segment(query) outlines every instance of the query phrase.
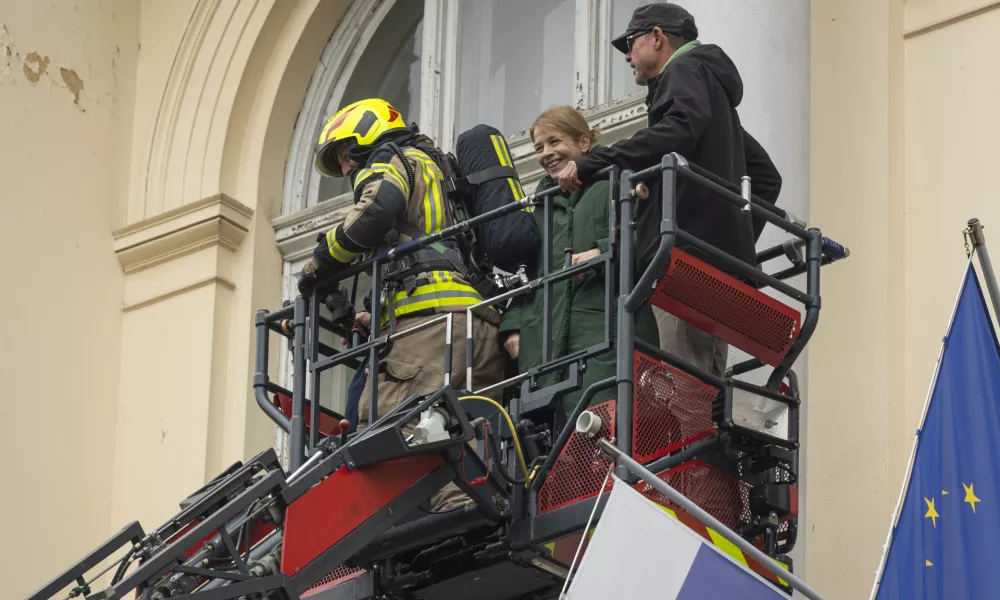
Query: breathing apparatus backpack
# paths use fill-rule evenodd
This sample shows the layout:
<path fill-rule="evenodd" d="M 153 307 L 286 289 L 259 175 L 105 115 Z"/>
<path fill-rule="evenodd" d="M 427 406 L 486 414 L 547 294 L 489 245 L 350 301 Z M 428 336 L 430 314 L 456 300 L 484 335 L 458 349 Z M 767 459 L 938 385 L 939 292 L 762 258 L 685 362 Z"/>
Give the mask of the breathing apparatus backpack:
<path fill-rule="evenodd" d="M 540 237 L 533 215 L 525 208 L 494 219 L 475 228 L 396 260 L 387 267 L 386 283 L 409 291 L 416 286 L 418 273 L 439 269 L 457 271 L 485 298 L 527 283 L 526 273 L 537 259 Z M 448 207 L 453 223 L 459 223 L 494 209 L 508 205 L 524 197 L 518 176 L 513 167 L 506 141 L 498 129 L 485 125 L 478 125 L 458 136 L 455 154 L 445 153 L 437 147 L 413 146 L 430 157 L 442 172 Z M 387 146 L 408 167 L 404 152 L 391 142 Z M 419 230 L 403 228 L 400 232 L 415 238 L 423 235 Z M 494 274 L 494 266 L 513 274 L 507 277 Z"/>
<path fill-rule="evenodd" d="M 515 202 L 525 197 L 504 136 L 495 128 L 482 123 L 458 135 L 455 154 L 444 155 L 439 149 L 432 157 L 442 169 L 445 179 L 445 190 L 455 211 L 455 221 L 459 222 Z M 492 220 L 469 231 L 463 243 L 470 249 L 473 261 L 483 272 L 490 273 L 494 267 L 515 274 L 522 267 L 530 271 L 537 260 L 540 236 L 533 214 L 526 208 Z"/>

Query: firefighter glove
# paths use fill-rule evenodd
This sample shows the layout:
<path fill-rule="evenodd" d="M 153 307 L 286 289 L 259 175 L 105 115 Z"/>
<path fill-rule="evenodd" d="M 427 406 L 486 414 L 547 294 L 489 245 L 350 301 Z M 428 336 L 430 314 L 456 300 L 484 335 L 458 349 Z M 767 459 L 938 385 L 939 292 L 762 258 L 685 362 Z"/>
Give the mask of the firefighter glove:
<path fill-rule="evenodd" d="M 299 292 L 302 296 L 307 297 L 311 295 L 318 281 L 323 275 L 324 270 L 323 265 L 314 259 L 310 259 L 303 267 L 302 271 L 299 275 L 297 284 Z"/>

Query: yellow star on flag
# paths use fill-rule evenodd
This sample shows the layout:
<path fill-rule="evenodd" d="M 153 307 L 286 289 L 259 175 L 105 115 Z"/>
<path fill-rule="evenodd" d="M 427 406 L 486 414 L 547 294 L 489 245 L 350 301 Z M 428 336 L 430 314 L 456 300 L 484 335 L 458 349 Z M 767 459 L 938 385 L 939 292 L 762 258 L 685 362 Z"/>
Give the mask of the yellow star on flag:
<path fill-rule="evenodd" d="M 945 490 L 942 490 L 942 495 L 949 495 L 949 492 Z"/>
<path fill-rule="evenodd" d="M 975 496 L 973 489 L 973 484 L 966 486 L 963 481 L 963 486 L 965 490 L 966 494 L 963 502 L 969 503 L 972 508 L 973 512 L 975 512 L 975 502 L 982 502 L 979 498 Z"/>
<path fill-rule="evenodd" d="M 940 516 L 935 509 L 935 499 L 930 499 L 924 498 L 926 504 L 928 508 L 927 513 L 923 516 L 926 518 L 931 518 L 934 527 L 936 528 L 936 519 Z"/>
<path fill-rule="evenodd" d="M 925 566 L 928 567 L 933 566 L 933 563 L 929 560 L 925 560 Z"/>

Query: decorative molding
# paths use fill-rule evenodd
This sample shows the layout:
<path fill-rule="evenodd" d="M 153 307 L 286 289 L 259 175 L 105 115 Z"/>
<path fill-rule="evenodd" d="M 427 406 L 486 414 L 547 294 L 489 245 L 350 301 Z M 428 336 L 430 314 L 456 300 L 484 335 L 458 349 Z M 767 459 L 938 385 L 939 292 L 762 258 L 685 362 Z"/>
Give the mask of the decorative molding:
<path fill-rule="evenodd" d="M 197 0 L 193 5 L 180 42 L 176 47 L 164 87 L 160 95 L 145 155 L 134 160 L 133 183 L 136 199 L 130 206 L 129 219 L 134 221 L 148 218 L 220 190 L 220 173 L 224 143 L 233 105 L 232 97 L 249 59 L 251 50 L 274 3 L 260 0 Z"/>
<path fill-rule="evenodd" d="M 125 273 L 131 274 L 207 247 L 220 245 L 234 252 L 248 232 L 253 215 L 252 209 L 223 194 L 217 195 L 185 205 L 113 232 L 115 253 Z"/>
<path fill-rule="evenodd" d="M 583 110 L 584 115 L 592 126 L 600 128 L 606 138 L 614 140 L 628 136 L 636 126 L 645 123 L 646 107 L 644 101 L 646 92 L 639 92 L 612 101 L 599 106 Z M 511 135 L 507 137 L 512 158 L 520 171 L 524 162 L 535 159 L 529 132 L 525 130 Z"/>
<path fill-rule="evenodd" d="M 996 9 L 1000 8 L 1000 0 L 995 0 L 982 6 L 966 10 L 951 16 L 905 32 L 903 34 L 903 39 L 909 39 L 935 31 L 992 11 Z"/>
<path fill-rule="evenodd" d="M 194 67 L 214 17 L 220 6 L 222 0 L 199 0 L 194 8 L 172 62 L 164 91 L 159 104 L 152 134 L 150 148 L 143 175 L 144 183 L 142 190 L 143 201 L 141 214 L 145 217 L 152 211 L 155 215 L 156 208 L 150 206 L 152 198 L 159 194 L 159 201 L 164 202 L 165 189 L 158 189 L 166 185 L 169 156 L 185 91 L 189 85 Z"/>
<path fill-rule="evenodd" d="M 142 308 L 205 286 L 213 284 L 217 284 L 230 290 L 231 291 L 235 289 L 235 284 L 227 278 L 216 276 L 205 278 L 173 290 L 159 294 L 141 301 L 123 306 L 122 312 L 126 313 L 137 310 Z"/>
<path fill-rule="evenodd" d="M 353 204 L 353 194 L 347 193 L 290 215 L 279 216 L 271 221 L 275 230 L 276 242 L 284 261 L 293 261 L 310 255 L 316 244 L 316 235 L 327 231 L 342 221 Z"/>

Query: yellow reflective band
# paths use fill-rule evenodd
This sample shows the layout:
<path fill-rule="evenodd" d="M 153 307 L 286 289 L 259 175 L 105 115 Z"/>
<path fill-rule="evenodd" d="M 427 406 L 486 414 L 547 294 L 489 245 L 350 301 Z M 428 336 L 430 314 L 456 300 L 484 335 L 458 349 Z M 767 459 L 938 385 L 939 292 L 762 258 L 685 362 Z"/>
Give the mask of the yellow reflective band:
<path fill-rule="evenodd" d="M 478 292 L 472 287 L 466 284 L 451 282 L 445 282 L 441 283 L 434 283 L 417 286 L 410 295 L 405 291 L 398 292 L 393 298 L 397 305 L 403 305 L 415 300 L 420 296 L 428 294 L 447 293 L 453 293 L 457 292 L 466 296 L 473 296 L 481 298 Z"/>
<path fill-rule="evenodd" d="M 336 239 L 336 232 L 339 228 L 339 226 L 327 232 L 326 237 L 327 244 L 330 255 L 337 261 L 345 264 L 349 264 L 355 260 L 361 253 L 347 251 Z"/>
<path fill-rule="evenodd" d="M 408 198 L 410 193 L 408 184 L 396 168 L 388 164 L 387 167 L 372 167 L 377 172 L 381 172 L 390 177 L 394 181 L 404 194 Z"/>
<path fill-rule="evenodd" d="M 491 140 L 498 158 L 502 166 L 508 167 L 512 167 L 512 162 L 509 155 L 506 151 L 506 145 L 501 137 L 497 135 L 491 135 Z M 515 200 L 519 200 L 525 196 L 519 184 L 515 182 L 513 178 L 506 178 Z"/>
<path fill-rule="evenodd" d="M 425 233 L 432 233 L 442 229 L 444 225 L 444 217 L 445 213 L 441 198 L 439 186 L 434 184 L 444 180 L 444 176 L 437 164 L 425 154 L 419 151 L 410 149 L 403 151 L 405 155 L 414 159 L 424 167 L 424 181 L 427 188 L 424 200 L 425 226 Z"/>
<path fill-rule="evenodd" d="M 365 180 L 377 173 L 389 176 L 403 192 L 406 197 L 410 195 L 409 187 L 406 182 L 400 175 L 395 167 L 386 163 L 374 163 L 371 167 L 362 169 L 356 178 L 354 188 L 355 191 L 364 184 Z"/>
<path fill-rule="evenodd" d="M 400 307 L 394 311 L 397 317 L 407 314 L 424 310 L 436 308 L 460 306 L 469 306 L 481 302 L 482 298 L 469 296 L 470 297 L 442 298 L 434 298 Z"/>
<path fill-rule="evenodd" d="M 414 289 L 413 293 L 408 295 L 405 291 L 396 293 L 393 298 L 393 313 L 397 317 L 424 310 L 445 307 L 468 306 L 482 302 L 482 297 L 475 289 L 468 285 L 450 282 L 421 285 Z M 383 317 L 383 322 L 388 321 L 388 314 Z M 451 278 L 450 274 L 446 277 Z"/>
<path fill-rule="evenodd" d="M 510 154 L 509 149 L 505 141 L 502 137 L 498 136 L 500 146 L 503 151 L 509 166 L 513 166 L 513 162 Z"/>
<path fill-rule="evenodd" d="M 501 144 L 498 135 L 491 135 L 491 140 L 493 144 L 496 154 L 502 166 L 511 166 L 507 163 L 505 155 L 501 149 Z"/>
<path fill-rule="evenodd" d="M 423 172 L 423 178 L 425 185 L 425 191 L 423 200 L 424 204 L 424 211 L 425 225 L 424 229 L 425 233 L 433 233 L 432 207 L 431 204 L 431 187 L 433 187 L 428 170 L 425 168 Z"/>
<path fill-rule="evenodd" d="M 364 184 L 365 180 L 369 178 L 375 174 L 375 172 L 369 169 L 361 169 L 355 179 L 353 190 L 356 191 Z"/>
<path fill-rule="evenodd" d="M 748 567 L 748 564 L 743 553 L 738 547 L 710 528 L 706 528 L 711 539 L 712 543 L 739 563 Z"/>
<path fill-rule="evenodd" d="M 439 189 L 439 186 L 436 180 L 432 186 L 433 193 L 433 201 L 436 208 L 436 219 L 434 231 L 441 231 L 443 224 L 443 206 L 441 200 Z M 431 170 L 433 178 L 437 179 L 436 174 Z"/>
<path fill-rule="evenodd" d="M 670 516 L 675 519 L 677 519 L 677 515 L 675 511 L 657 503 L 655 503 L 655 504 Z"/>

